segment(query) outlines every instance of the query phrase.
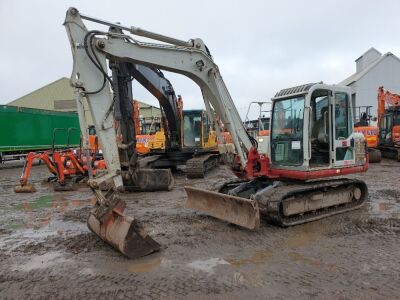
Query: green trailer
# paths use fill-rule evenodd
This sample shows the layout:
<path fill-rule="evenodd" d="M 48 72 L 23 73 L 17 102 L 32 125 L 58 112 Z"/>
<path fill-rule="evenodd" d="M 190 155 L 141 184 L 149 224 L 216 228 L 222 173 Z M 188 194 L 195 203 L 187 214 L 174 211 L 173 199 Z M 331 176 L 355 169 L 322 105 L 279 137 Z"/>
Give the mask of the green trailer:
<path fill-rule="evenodd" d="M 47 150 L 52 148 L 77 147 L 79 146 L 80 138 L 79 122 L 77 113 L 71 112 L 63 112 L 39 109 L 2 105 L 0 105 L 0 162 L 6 154 L 19 154 L 34 151 Z"/>

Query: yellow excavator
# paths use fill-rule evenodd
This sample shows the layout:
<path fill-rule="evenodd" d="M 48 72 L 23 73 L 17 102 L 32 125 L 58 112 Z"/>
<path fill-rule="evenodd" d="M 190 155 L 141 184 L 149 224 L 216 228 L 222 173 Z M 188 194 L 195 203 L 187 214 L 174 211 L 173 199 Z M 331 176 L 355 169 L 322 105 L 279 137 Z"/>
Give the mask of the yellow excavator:
<path fill-rule="evenodd" d="M 202 150 L 202 149 L 209 150 L 215 150 L 217 147 L 217 135 L 215 130 L 210 127 L 210 122 L 208 121 L 208 117 L 205 110 L 183 110 L 182 134 L 183 137 L 182 142 L 182 147 L 185 151 L 187 149 Z M 157 153 L 159 151 L 165 151 L 166 135 L 163 127 L 161 125 L 161 128 L 153 133 L 145 133 L 137 135 L 138 143 L 141 138 L 143 143 L 145 147 L 147 147 L 149 152 Z"/>
<path fill-rule="evenodd" d="M 225 184 L 217 191 L 204 190 L 192 187 L 185 187 L 188 195 L 187 207 L 204 212 L 220 219 L 251 229 L 259 227 L 261 215 L 283 226 L 300 224 L 358 208 L 363 204 L 368 195 L 367 186 L 362 180 L 332 177 L 364 172 L 368 169 L 368 153 L 363 135 L 354 131 L 352 112 L 350 108 L 351 94 L 348 87 L 318 83 L 306 84 L 279 91 L 272 100 L 272 105 L 268 156 L 258 152 L 256 140 L 247 133 L 238 112 L 209 50 L 201 39 L 184 41 L 135 27 L 117 24 L 83 15 L 75 8 L 69 8 L 64 24 L 70 41 L 74 62 L 71 83 L 76 89 L 79 119 L 85 121 L 80 97 L 86 96 L 99 139 L 102 145 L 107 171 L 103 176 L 89 179 L 88 183 L 95 193 L 97 201 L 88 219 L 88 227 L 103 239 L 127 256 L 133 258 L 149 254 L 160 249 L 160 245 L 147 234 L 137 219 L 125 215 L 125 203 L 118 194 L 124 189 L 123 177 L 128 175 L 133 182 L 151 185 L 168 179 L 167 174 L 152 170 L 143 169 L 135 161 L 135 155 L 128 153 L 134 146 L 126 135 L 119 145 L 116 141 L 116 134 L 113 110 L 116 102 L 124 102 L 122 95 L 126 86 L 118 84 L 118 76 L 109 77 L 107 67 L 131 68 L 135 63 L 181 74 L 191 79 L 200 87 L 208 116 L 213 123 L 221 122 L 232 138 L 236 153 L 231 169 L 241 178 Z M 110 26 L 110 31 L 88 30 L 83 20 Z M 113 184 L 108 192 L 104 193 L 97 188 L 102 181 L 112 179 Z M 128 173 L 121 171 L 121 157 L 129 157 Z M 163 43 L 141 42 L 140 36 Z M 218 138 L 220 133 L 216 125 Z"/>
<path fill-rule="evenodd" d="M 136 135 L 137 141 L 137 149 L 142 148 L 142 152 L 152 157 L 150 166 L 154 168 L 170 168 L 174 169 L 181 165 L 185 165 L 185 171 L 188 178 L 194 178 L 203 177 L 207 171 L 214 167 L 218 164 L 219 154 L 217 140 L 217 136 L 214 125 L 209 119 L 207 112 L 201 109 L 183 110 L 183 102 L 181 96 L 178 96 L 176 101 L 178 109 L 176 114 L 168 119 L 179 125 L 180 132 L 177 136 L 179 147 L 171 149 L 168 145 L 167 138 L 171 135 L 168 124 L 165 117 L 160 118 L 160 124 L 150 127 L 157 127 L 160 129 L 153 133 Z M 172 85 L 167 81 L 171 91 L 173 91 Z M 138 117 L 135 124 L 140 124 L 140 120 Z M 134 110 L 139 110 L 139 108 L 134 108 Z M 154 156 L 158 158 L 153 160 Z M 171 99 L 175 99 L 174 95 Z M 162 109 L 162 114 L 165 114 Z"/>

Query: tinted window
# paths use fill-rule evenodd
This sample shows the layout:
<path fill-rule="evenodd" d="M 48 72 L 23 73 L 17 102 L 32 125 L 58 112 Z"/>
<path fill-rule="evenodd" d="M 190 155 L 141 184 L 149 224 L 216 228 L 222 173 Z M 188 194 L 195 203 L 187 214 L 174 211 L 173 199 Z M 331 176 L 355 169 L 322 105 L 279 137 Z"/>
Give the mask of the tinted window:
<path fill-rule="evenodd" d="M 349 134 L 349 107 L 348 98 L 346 93 L 336 93 L 335 96 L 335 125 L 336 139 L 344 139 L 348 138 Z"/>

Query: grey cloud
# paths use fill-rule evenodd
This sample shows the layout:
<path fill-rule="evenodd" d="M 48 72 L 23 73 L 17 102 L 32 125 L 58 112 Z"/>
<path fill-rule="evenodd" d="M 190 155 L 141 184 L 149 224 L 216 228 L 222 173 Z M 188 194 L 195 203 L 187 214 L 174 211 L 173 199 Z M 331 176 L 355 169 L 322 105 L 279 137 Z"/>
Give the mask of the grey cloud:
<path fill-rule="evenodd" d="M 399 1 L 347 1 L 343 0 L 331 1 L 196 1 L 103 1 L 24 1 L 20 0 L 8 1 L 0 0 L 0 35 L 2 39 L 0 50 L 0 64 L 2 68 L 0 79 L 3 88 L 0 97 L 0 103 L 6 103 L 62 76 L 70 76 L 72 60 L 68 42 L 62 23 L 68 6 L 75 6 L 86 14 L 109 20 L 137 26 L 183 39 L 201 37 L 210 48 L 235 101 L 242 114 L 249 101 L 269 99 L 280 89 L 290 86 L 320 80 L 330 83 L 337 83 L 354 72 L 355 68 L 354 60 L 372 45 L 383 53 L 389 51 L 399 55 L 397 13 L 400 7 Z M 183 95 L 187 109 L 202 106 L 201 94 L 198 88 L 186 78 L 173 74 L 168 74 L 177 92 Z M 135 98 L 156 104 L 149 94 L 135 85 Z"/>

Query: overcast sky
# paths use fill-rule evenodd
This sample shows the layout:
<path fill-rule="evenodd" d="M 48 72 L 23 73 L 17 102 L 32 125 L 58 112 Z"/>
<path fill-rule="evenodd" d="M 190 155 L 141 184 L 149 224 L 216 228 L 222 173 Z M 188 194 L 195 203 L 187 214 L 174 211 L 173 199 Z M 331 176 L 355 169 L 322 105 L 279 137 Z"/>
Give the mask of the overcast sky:
<path fill-rule="evenodd" d="M 136 26 L 185 40 L 198 37 L 205 41 L 218 65 L 237 107 L 244 117 L 249 101 L 269 100 L 280 89 L 309 82 L 323 81 L 327 83 L 337 83 L 356 71 L 354 60 L 372 46 L 383 53 L 390 52 L 400 55 L 400 27 L 398 17 L 400 1 L 378 1 L 374 0 L 298 1 L 236 1 L 232 0 L 182 1 L 175 0 L 161 1 L 104 1 L 52 0 L 44 1 L 0 0 L 0 35 L 1 39 L 0 56 L 0 104 L 4 104 L 62 77 L 69 77 L 72 69 L 72 60 L 69 43 L 63 25 L 66 10 L 71 6 L 77 7 L 82 13 L 126 25 Z M 200 89 L 188 79 L 179 75 L 167 73 L 177 93 L 183 96 L 185 108 L 198 108 L 203 106 Z M 156 100 L 142 88 L 135 85 L 134 98 L 157 105 Z M 92 30 L 98 25 L 88 25 Z"/>

